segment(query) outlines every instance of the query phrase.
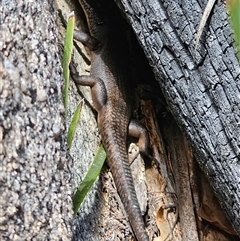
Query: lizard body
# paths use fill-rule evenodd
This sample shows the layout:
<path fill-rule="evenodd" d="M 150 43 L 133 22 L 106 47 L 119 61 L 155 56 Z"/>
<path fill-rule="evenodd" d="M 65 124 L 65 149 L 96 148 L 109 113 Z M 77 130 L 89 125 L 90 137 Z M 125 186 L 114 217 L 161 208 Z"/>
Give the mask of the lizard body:
<path fill-rule="evenodd" d="M 74 37 L 88 46 L 91 51 L 91 67 L 89 76 L 79 76 L 74 68 L 70 65 L 71 74 L 76 84 L 90 86 L 93 100 L 94 106 L 98 113 L 98 125 L 104 147 L 107 153 L 107 161 L 113 176 L 113 178 L 127 214 L 134 233 L 138 241 L 148 241 L 149 238 L 145 230 L 145 227 L 139 206 L 133 182 L 128 160 L 126 142 L 128 134 L 139 138 L 139 148 L 141 153 L 147 153 L 148 137 L 145 129 L 140 126 L 134 121 L 131 120 L 131 93 L 129 87 L 131 79 L 129 78 L 130 74 L 128 60 L 129 58 L 126 40 L 120 30 L 122 27 L 115 18 L 115 13 L 112 7 L 112 2 L 107 0 L 79 0 L 80 3 L 85 13 L 89 29 L 90 35 L 80 32 L 75 32 Z"/>

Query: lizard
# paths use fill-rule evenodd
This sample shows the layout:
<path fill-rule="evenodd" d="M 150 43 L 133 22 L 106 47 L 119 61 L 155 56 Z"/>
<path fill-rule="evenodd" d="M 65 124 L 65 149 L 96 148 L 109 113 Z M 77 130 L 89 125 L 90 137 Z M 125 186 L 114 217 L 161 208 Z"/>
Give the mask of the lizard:
<path fill-rule="evenodd" d="M 113 8 L 113 1 L 105 0 L 78 0 L 85 14 L 89 31 L 89 34 L 81 31 L 74 31 L 74 38 L 84 44 L 90 49 L 91 55 L 91 62 L 90 75 L 79 76 L 74 66 L 70 64 L 70 71 L 72 78 L 76 84 L 91 87 L 91 91 L 94 107 L 97 111 L 97 121 L 103 145 L 107 154 L 107 161 L 119 194 L 128 217 L 135 236 L 138 241 L 147 241 L 149 240 L 137 198 L 129 165 L 127 151 L 126 141 L 128 135 L 138 138 L 139 153 L 148 155 L 149 138 L 146 129 L 137 122 L 131 119 L 131 91 L 130 89 L 131 79 L 128 61 L 129 57 L 128 52 L 127 41 L 121 30 L 122 26 L 116 17 L 116 13 Z"/>

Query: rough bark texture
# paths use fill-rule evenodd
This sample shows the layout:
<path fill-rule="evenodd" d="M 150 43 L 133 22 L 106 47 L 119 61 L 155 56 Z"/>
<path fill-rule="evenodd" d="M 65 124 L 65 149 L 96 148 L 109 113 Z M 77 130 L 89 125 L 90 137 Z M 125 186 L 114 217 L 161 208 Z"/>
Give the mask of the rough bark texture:
<path fill-rule="evenodd" d="M 55 4 L 52 0 L 36 1 L 21 0 L 15 1 L 2 1 L 0 3 L 0 186 L 0 240 L 70 240 L 72 236 L 72 230 L 71 220 L 73 215 L 71 197 L 73 192 L 71 182 L 71 158 L 67 162 L 66 153 L 66 139 L 64 121 L 64 110 L 62 102 L 61 87 L 63 82 L 61 64 L 59 56 Z"/>
<path fill-rule="evenodd" d="M 232 36 L 225 8 L 222 1 L 217 1 L 200 41 L 199 47 L 195 51 L 195 39 L 197 28 L 207 1 L 186 1 L 165 0 L 139 1 L 117 0 L 118 4 L 132 27 L 151 65 L 173 115 L 186 134 L 194 148 L 195 154 L 202 169 L 208 178 L 222 206 L 225 210 L 238 234 L 240 236 L 240 184 L 240 166 L 239 162 L 240 148 L 240 79 L 239 75 L 240 71 L 239 64 L 235 54 Z"/>

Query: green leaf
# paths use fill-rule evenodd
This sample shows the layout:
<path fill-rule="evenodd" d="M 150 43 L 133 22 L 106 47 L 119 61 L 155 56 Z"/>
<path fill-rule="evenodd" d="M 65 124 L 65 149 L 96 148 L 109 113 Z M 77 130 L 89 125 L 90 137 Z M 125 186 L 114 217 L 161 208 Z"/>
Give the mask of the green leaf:
<path fill-rule="evenodd" d="M 73 197 L 73 206 L 74 214 L 76 214 L 80 206 L 96 179 L 98 177 L 103 165 L 106 158 L 106 153 L 103 147 L 104 146 L 100 146 L 97 153 L 96 157 L 95 157 L 93 162 L 81 184 L 79 186 L 74 196 Z"/>
<path fill-rule="evenodd" d="M 84 102 L 80 102 L 75 112 L 74 113 L 71 123 L 68 129 L 67 140 L 68 147 L 70 150 L 72 143 L 72 141 L 74 137 L 76 130 L 78 122 L 80 118 L 81 111 L 83 103 Z"/>
<path fill-rule="evenodd" d="M 232 26 L 234 31 L 236 44 L 238 49 L 238 57 L 240 60 L 240 0 L 228 0 L 227 2 L 230 13 Z"/>
<path fill-rule="evenodd" d="M 63 98 L 65 110 L 65 116 L 67 115 L 68 101 L 68 97 L 69 79 L 69 74 L 70 76 L 69 69 L 69 64 L 71 60 L 72 51 L 73 47 L 73 39 L 74 25 L 75 19 L 74 12 L 72 12 L 69 14 L 66 32 L 66 35 L 64 43 L 63 63 L 63 69 L 64 81 Z"/>

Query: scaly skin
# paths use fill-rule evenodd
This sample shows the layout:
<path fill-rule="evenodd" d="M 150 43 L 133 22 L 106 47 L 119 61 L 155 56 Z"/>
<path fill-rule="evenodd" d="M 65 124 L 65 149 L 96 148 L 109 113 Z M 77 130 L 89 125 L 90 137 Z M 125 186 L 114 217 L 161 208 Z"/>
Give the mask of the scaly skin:
<path fill-rule="evenodd" d="M 75 70 L 71 66 L 71 73 L 73 78 L 77 84 L 91 86 L 92 94 L 94 105 L 98 113 L 98 125 L 104 147 L 107 153 L 108 161 L 117 189 L 129 218 L 130 223 L 132 227 L 137 240 L 140 241 L 148 241 L 149 238 L 145 230 L 145 226 L 143 221 L 136 194 L 129 165 L 127 154 L 126 142 L 131 115 L 131 103 L 130 99 L 131 95 L 129 88 L 131 83 L 128 59 L 129 59 L 126 39 L 121 31 L 122 25 L 115 20 L 116 13 L 112 8 L 113 4 L 112 1 L 106 0 L 79 0 L 86 16 L 90 33 L 90 37 L 83 33 L 75 32 L 75 38 L 86 44 L 91 49 L 91 65 L 90 76 L 78 76 Z M 138 136 L 138 127 L 135 126 L 134 131 L 131 131 L 133 135 Z M 147 145 L 147 141 L 145 141 L 144 145 Z"/>

